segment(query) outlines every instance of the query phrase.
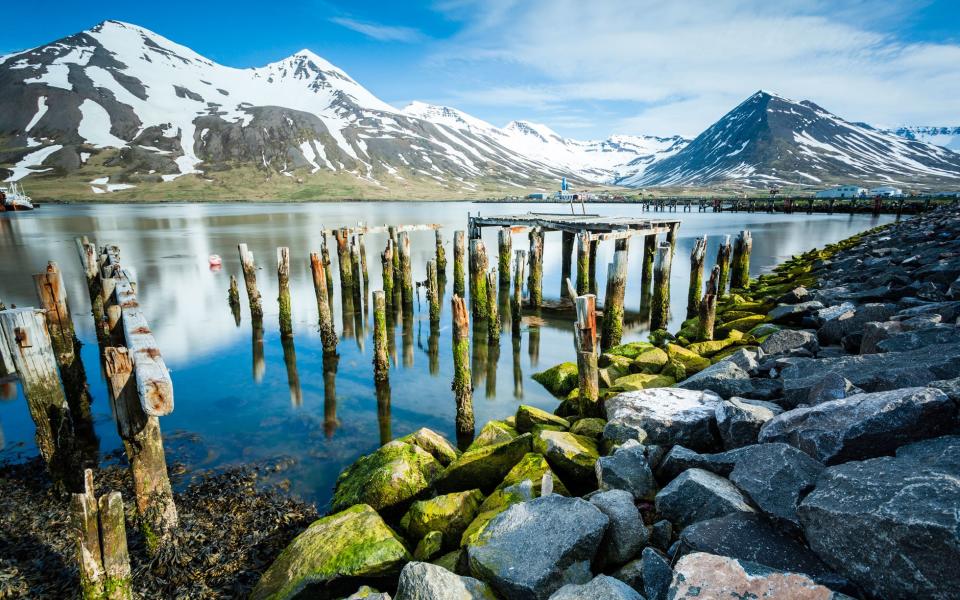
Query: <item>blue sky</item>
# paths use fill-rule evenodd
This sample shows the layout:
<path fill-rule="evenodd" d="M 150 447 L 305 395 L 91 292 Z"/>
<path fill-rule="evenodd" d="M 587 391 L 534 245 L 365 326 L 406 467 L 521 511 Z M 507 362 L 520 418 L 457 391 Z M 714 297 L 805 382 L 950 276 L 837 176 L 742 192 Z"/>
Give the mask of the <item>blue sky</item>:
<path fill-rule="evenodd" d="M 5 3 L 0 53 L 33 47 L 88 28 L 107 18 L 139 24 L 221 63 L 237 67 L 260 66 L 307 47 L 336 64 L 385 101 L 399 107 L 416 100 L 453 106 L 500 126 L 515 118 L 538 121 L 570 137 L 593 138 L 616 134 L 696 134 L 757 89 L 767 89 L 792 98 L 812 100 L 847 119 L 880 125 L 960 125 L 960 4 L 955 0 L 886 1 L 864 0 L 710 0 L 667 3 L 649 0 L 464 0 L 384 2 L 210 2 L 120 3 L 91 1 L 48 4 L 39 19 L 34 3 Z"/>

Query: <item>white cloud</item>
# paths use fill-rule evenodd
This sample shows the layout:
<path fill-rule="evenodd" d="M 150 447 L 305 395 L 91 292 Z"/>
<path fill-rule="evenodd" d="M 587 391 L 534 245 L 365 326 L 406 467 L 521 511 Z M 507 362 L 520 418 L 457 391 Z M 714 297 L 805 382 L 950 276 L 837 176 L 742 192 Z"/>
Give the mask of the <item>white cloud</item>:
<path fill-rule="evenodd" d="M 330 21 L 379 41 L 392 41 L 410 43 L 421 41 L 425 37 L 421 32 L 416 29 L 407 27 L 385 25 L 369 22 L 359 21 L 354 19 L 342 17 L 333 17 Z"/>
<path fill-rule="evenodd" d="M 498 86 L 460 90 L 460 95 L 479 105 L 499 106 L 513 102 L 519 107 L 535 109 L 582 106 L 583 102 L 618 103 L 619 122 L 597 123 L 615 132 L 617 125 L 632 128 L 624 133 L 697 134 L 757 89 L 768 89 L 796 99 L 809 99 L 845 118 L 882 125 L 917 124 L 955 124 L 960 86 L 960 46 L 948 43 L 916 43 L 903 40 L 896 32 L 918 5 L 865 1 L 844 3 L 841 11 L 829 2 L 734 0 L 665 3 L 651 0 L 605 0 L 599 3 L 576 0 L 489 1 L 449 0 L 437 6 L 450 17 L 464 21 L 464 31 L 440 47 L 434 59 L 445 62 L 462 61 L 531 75 L 522 87 L 506 81 Z"/>

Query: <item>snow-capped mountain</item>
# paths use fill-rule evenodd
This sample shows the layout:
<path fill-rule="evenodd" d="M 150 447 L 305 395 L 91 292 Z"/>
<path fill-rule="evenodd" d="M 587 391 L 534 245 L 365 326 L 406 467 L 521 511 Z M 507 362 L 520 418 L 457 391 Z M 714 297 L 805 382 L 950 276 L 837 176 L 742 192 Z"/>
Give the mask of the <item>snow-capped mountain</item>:
<path fill-rule="evenodd" d="M 711 185 L 729 183 L 760 187 L 770 185 L 805 185 L 817 187 L 838 182 L 919 184 L 924 185 L 957 185 L 960 181 L 960 155 L 942 147 L 902 137 L 864 125 L 847 122 L 809 101 L 794 101 L 761 90 L 743 102 L 698 136 L 679 152 L 651 166 L 638 176 L 621 179 L 618 183 L 625 185 Z"/>
<path fill-rule="evenodd" d="M 907 126 L 888 131 L 907 139 L 921 141 L 927 143 L 945 147 L 960 153 L 960 126 L 954 127 L 918 126 Z"/>

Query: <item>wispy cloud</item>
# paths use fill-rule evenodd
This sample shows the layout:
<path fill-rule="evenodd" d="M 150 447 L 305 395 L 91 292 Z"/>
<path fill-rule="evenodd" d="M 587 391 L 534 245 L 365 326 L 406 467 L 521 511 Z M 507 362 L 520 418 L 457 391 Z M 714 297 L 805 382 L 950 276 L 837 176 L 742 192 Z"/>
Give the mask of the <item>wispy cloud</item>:
<path fill-rule="evenodd" d="M 347 28 L 379 41 L 412 43 L 424 40 L 425 38 L 424 34 L 416 29 L 408 27 L 386 25 L 370 22 L 359 21 L 351 18 L 341 17 L 332 17 L 330 21 Z"/>
<path fill-rule="evenodd" d="M 881 126 L 919 123 L 954 124 L 956 100 L 960 94 L 960 44 L 911 41 L 901 26 L 923 7 L 924 1 L 893 3 L 869 0 L 835 3 L 824 0 L 786 0 L 772 4 L 765 0 L 717 0 L 698 2 L 664 3 L 658 0 L 609 0 L 585 3 L 580 0 L 449 0 L 436 6 L 464 25 L 463 32 L 439 47 L 435 61 L 472 62 L 475 68 L 530 73 L 521 83 L 508 80 L 459 92 L 479 104 L 531 103 L 530 108 L 582 107 L 585 103 L 616 104 L 619 117 L 603 122 L 608 128 L 631 127 L 630 133 L 666 133 L 697 134 L 757 89 L 768 89 L 796 99 L 810 99 L 845 118 L 870 122 Z"/>

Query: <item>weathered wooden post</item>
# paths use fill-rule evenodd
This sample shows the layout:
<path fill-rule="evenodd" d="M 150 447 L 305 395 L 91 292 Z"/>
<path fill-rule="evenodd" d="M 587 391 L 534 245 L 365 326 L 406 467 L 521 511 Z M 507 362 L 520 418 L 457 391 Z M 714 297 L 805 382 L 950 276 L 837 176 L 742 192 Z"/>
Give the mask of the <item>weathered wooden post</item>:
<path fill-rule="evenodd" d="M 473 316 L 475 320 L 486 320 L 489 313 L 487 293 L 487 285 L 486 272 L 488 264 L 485 248 L 482 240 L 474 237 L 470 242 L 470 302 Z"/>
<path fill-rule="evenodd" d="M 106 341 L 103 325 L 104 318 L 103 303 L 100 287 L 99 267 L 96 246 L 83 237 L 75 240 L 77 245 L 80 259 L 86 278 L 89 297 L 91 302 L 91 311 L 94 321 L 98 342 L 102 348 Z"/>
<path fill-rule="evenodd" d="M 669 242 L 663 242 L 657 247 L 654 269 L 653 291 L 651 305 L 651 331 L 665 329 L 668 325 L 670 314 L 670 275 L 672 260 L 671 246 Z"/>
<path fill-rule="evenodd" d="M 717 255 L 716 264 L 719 268 L 717 284 L 717 293 L 719 297 L 725 294 L 729 280 L 731 252 L 732 251 L 730 239 L 730 235 L 726 235 L 723 242 L 719 246 Z"/>
<path fill-rule="evenodd" d="M 588 288 L 590 294 L 597 295 L 597 279 L 596 274 L 597 260 L 597 256 L 600 240 L 591 238 L 589 252 Z"/>
<path fill-rule="evenodd" d="M 313 252 L 310 256 L 310 266 L 318 309 L 318 319 L 320 328 L 321 338 L 324 353 L 335 353 L 338 341 L 332 319 L 332 312 L 327 291 L 326 271 L 319 253 Z"/>
<path fill-rule="evenodd" d="M 570 278 L 572 269 L 572 258 L 575 234 L 567 231 L 562 231 L 562 261 L 560 298 L 568 297 L 566 285 L 567 278 Z"/>
<path fill-rule="evenodd" d="M 334 293 L 334 282 L 332 272 L 331 260 L 327 243 L 327 233 L 324 229 L 322 236 L 321 257 L 327 289 L 328 303 L 332 308 Z"/>
<path fill-rule="evenodd" d="M 36 427 L 35 436 L 37 447 L 56 485 L 74 493 L 81 488 L 80 470 L 76 463 L 72 416 L 58 373 L 56 357 L 47 328 L 44 311 L 31 308 L 21 308 L 0 311 L 0 345 L 5 346 L 2 361 L 5 365 L 2 370 L 18 374 L 32 419 Z"/>
<path fill-rule="evenodd" d="M 488 339 L 493 343 L 499 344 L 499 340 L 502 329 L 497 298 L 497 269 L 493 267 L 486 275 L 487 282 L 486 289 L 487 293 L 488 319 Z"/>
<path fill-rule="evenodd" d="M 427 297 L 429 305 L 429 312 L 430 322 L 432 326 L 440 322 L 440 296 L 436 264 L 434 260 L 427 261 Z"/>
<path fill-rule="evenodd" d="M 374 378 L 377 385 L 389 381 L 389 355 L 387 343 L 386 304 L 384 291 L 378 290 L 373 292 L 374 320 L 374 354 L 373 358 L 374 372 Z"/>
<path fill-rule="evenodd" d="M 666 241 L 670 244 L 671 250 L 671 255 L 675 254 L 678 238 L 679 222 L 675 222 L 670 224 L 670 229 L 666 236 Z"/>
<path fill-rule="evenodd" d="M 239 326 L 241 318 L 238 285 L 235 275 L 230 275 L 230 285 L 228 293 L 228 303 L 235 320 L 237 326 Z"/>
<path fill-rule="evenodd" d="M 530 307 L 535 309 L 542 307 L 542 279 L 544 232 L 541 228 L 536 227 L 531 229 L 528 235 L 530 244 L 529 257 L 529 266 L 530 272 L 528 276 L 528 284 L 529 303 Z"/>
<path fill-rule="evenodd" d="M 461 297 L 465 297 L 465 266 L 464 264 L 466 251 L 465 232 L 461 230 L 454 231 L 454 244 L 453 253 L 454 251 L 453 293 Z"/>
<path fill-rule="evenodd" d="M 591 246 L 590 235 L 590 231 L 582 231 L 577 234 L 577 267 L 576 290 L 578 295 L 584 295 L 589 293 L 590 251 Z"/>
<path fill-rule="evenodd" d="M 280 246 L 277 250 L 277 272 L 278 280 L 279 328 L 282 337 L 291 337 L 293 334 L 291 308 L 291 302 L 289 286 L 290 262 L 289 248 Z"/>
<path fill-rule="evenodd" d="M 750 256 L 752 248 L 752 237 L 750 231 L 746 230 L 742 230 L 739 234 L 734 243 L 731 269 L 730 283 L 731 289 L 747 289 L 749 285 Z"/>
<path fill-rule="evenodd" d="M 502 227 L 498 232 L 498 257 L 499 283 L 505 287 L 509 288 L 510 282 L 510 274 L 512 250 L 512 233 L 510 227 Z"/>
<path fill-rule="evenodd" d="M 364 287 L 365 289 L 369 287 L 369 276 L 367 264 L 367 256 L 365 248 L 364 234 L 361 232 L 357 234 L 357 244 Z"/>
<path fill-rule="evenodd" d="M 346 296 L 349 293 L 352 297 L 352 289 L 354 285 L 353 276 L 353 271 L 349 241 L 349 231 L 346 227 L 334 231 L 334 237 L 337 247 L 338 262 L 342 296 Z"/>
<path fill-rule="evenodd" d="M 526 260 L 526 252 L 518 249 L 515 253 L 513 285 L 513 292 L 511 302 L 512 336 L 516 339 L 520 338 L 521 331 L 520 327 L 522 319 L 522 285 Z"/>
<path fill-rule="evenodd" d="M 582 295 L 575 298 L 575 303 L 577 319 L 574 326 L 575 340 L 575 347 L 577 354 L 579 397 L 579 412 L 582 417 L 589 417 L 600 416 L 599 395 L 599 374 L 597 361 L 596 334 L 595 295 Z"/>
<path fill-rule="evenodd" d="M 466 305 L 462 297 L 454 294 L 451 301 L 453 330 L 453 343 L 454 377 L 452 387 L 455 395 L 456 407 L 456 431 L 459 443 L 463 445 L 474 436 L 474 416 L 472 402 L 472 388 L 470 368 L 469 331 L 469 320 Z"/>
<path fill-rule="evenodd" d="M 438 280 L 443 280 L 446 276 L 447 261 L 443 241 L 442 234 L 440 229 L 435 230 L 436 263 L 438 274 Z"/>
<path fill-rule="evenodd" d="M 410 251 L 410 241 L 407 232 L 400 232 L 398 235 L 398 245 L 401 275 L 402 300 L 405 314 L 412 311 L 413 303 L 413 284 L 412 269 Z"/>
<path fill-rule="evenodd" d="M 699 310 L 699 321 L 697 326 L 696 335 L 698 341 L 709 341 L 713 339 L 716 313 L 716 308 L 718 295 L 717 290 L 717 282 L 719 278 L 719 266 L 715 266 L 706 285 L 705 293 L 700 303 Z"/>
<path fill-rule="evenodd" d="M 350 263 L 352 270 L 352 279 L 354 283 L 352 290 L 353 298 L 356 309 L 358 313 L 363 313 L 364 309 L 364 304 L 366 300 L 365 295 L 366 290 L 363 283 L 361 271 L 361 259 L 358 245 L 355 238 L 351 241 L 350 250 Z"/>
<path fill-rule="evenodd" d="M 628 268 L 629 238 L 616 239 L 613 261 L 609 266 L 606 293 L 603 316 L 601 341 L 603 351 L 620 344 L 622 339 L 624 308 L 624 301 Z"/>
<path fill-rule="evenodd" d="M 641 282 L 641 286 L 642 292 L 649 292 L 653 277 L 653 269 L 655 260 L 657 244 L 657 234 L 649 234 L 644 236 L 644 243 L 642 263 Z"/>
<path fill-rule="evenodd" d="M 688 293 L 688 300 L 686 316 L 687 319 L 693 318 L 698 314 L 701 297 L 701 290 L 703 286 L 703 279 L 704 263 L 706 251 L 706 236 L 696 238 L 694 246 L 691 252 L 691 268 Z"/>
<path fill-rule="evenodd" d="M 134 360 L 126 347 L 107 347 L 104 354 L 104 367 L 118 431 L 125 448 L 136 495 L 136 503 L 148 549 L 151 554 L 155 554 L 161 546 L 168 544 L 178 523 L 178 513 L 174 502 L 166 464 L 159 420 L 156 416 L 150 416 L 143 412 L 134 377 Z"/>
<path fill-rule="evenodd" d="M 132 598 L 131 581 L 131 572 L 127 547 L 122 497 L 118 491 L 100 496 L 99 503 L 94 494 L 92 472 L 88 469 L 84 475 L 85 486 L 82 493 L 74 493 L 71 497 L 71 524 L 76 544 L 83 598 L 113 600 L 126 600 Z"/>
<path fill-rule="evenodd" d="M 262 318 L 263 313 L 260 293 L 257 287 L 256 272 L 256 267 L 253 253 L 248 249 L 247 244 L 241 242 L 238 247 L 245 283 L 251 315 L 255 317 Z"/>
<path fill-rule="evenodd" d="M 393 262 L 394 250 L 393 241 L 388 238 L 386 246 L 381 256 L 382 274 L 382 286 L 384 293 L 386 309 L 389 314 L 393 314 L 394 310 L 394 295 Z"/>

